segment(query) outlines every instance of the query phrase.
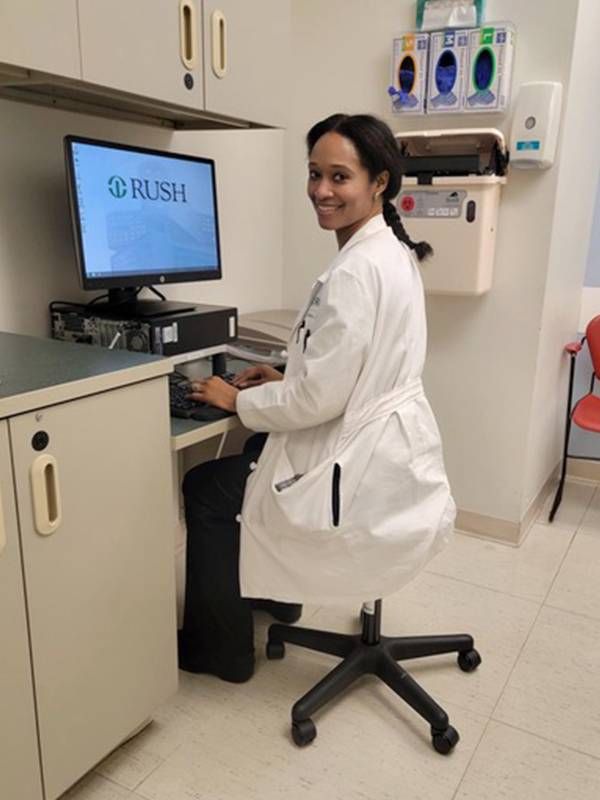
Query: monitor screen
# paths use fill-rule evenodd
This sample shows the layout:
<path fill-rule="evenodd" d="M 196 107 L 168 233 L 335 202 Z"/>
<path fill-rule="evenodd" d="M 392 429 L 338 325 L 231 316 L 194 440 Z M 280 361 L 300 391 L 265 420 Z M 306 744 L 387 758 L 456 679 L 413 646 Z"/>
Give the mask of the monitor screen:
<path fill-rule="evenodd" d="M 87 289 L 140 286 L 221 278 L 221 267 L 214 162 L 210 159 L 157 151 L 71 136 L 65 138 L 67 172 L 77 254 L 83 287 Z"/>

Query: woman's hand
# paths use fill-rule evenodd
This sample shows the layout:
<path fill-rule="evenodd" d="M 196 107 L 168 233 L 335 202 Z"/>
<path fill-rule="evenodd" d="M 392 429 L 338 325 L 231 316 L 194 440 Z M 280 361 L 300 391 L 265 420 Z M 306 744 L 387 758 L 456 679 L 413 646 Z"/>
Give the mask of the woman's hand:
<path fill-rule="evenodd" d="M 193 400 L 197 402 L 203 402 L 224 410 L 232 412 L 236 412 L 236 399 L 239 392 L 239 389 L 216 376 L 213 376 L 206 379 L 195 380 L 190 382 L 190 392 L 188 396 Z"/>
<path fill-rule="evenodd" d="M 262 385 L 263 383 L 282 380 L 284 375 L 273 367 L 268 365 L 254 365 L 237 374 L 232 382 L 234 386 L 240 389 L 244 389 L 249 387 Z"/>

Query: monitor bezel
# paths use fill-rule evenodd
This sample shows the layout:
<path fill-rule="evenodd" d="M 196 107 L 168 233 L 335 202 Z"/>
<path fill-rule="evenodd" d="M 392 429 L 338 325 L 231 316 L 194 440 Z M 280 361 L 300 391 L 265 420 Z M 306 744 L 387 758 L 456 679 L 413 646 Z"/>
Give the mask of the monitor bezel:
<path fill-rule="evenodd" d="M 64 139 L 67 183 L 70 211 L 77 264 L 82 288 L 88 290 L 120 288 L 136 288 L 155 285 L 160 286 L 169 284 L 210 280 L 218 280 L 222 278 L 222 266 L 216 180 L 216 169 L 214 159 L 201 156 L 171 152 L 122 143 L 68 134 Z M 75 184 L 75 170 L 73 162 L 73 146 L 77 143 L 86 144 L 187 161 L 211 165 L 212 175 L 213 205 L 215 213 L 215 230 L 217 261 L 217 269 L 200 269 L 175 272 L 129 273 L 114 278 L 104 277 L 88 277 L 86 269 L 86 265 L 80 221 L 80 206 Z"/>

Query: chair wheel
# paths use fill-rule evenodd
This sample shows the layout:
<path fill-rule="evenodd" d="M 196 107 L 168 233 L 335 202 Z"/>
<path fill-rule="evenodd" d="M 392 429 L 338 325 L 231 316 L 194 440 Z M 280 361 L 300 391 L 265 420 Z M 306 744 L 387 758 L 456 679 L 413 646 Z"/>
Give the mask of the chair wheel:
<path fill-rule="evenodd" d="M 459 740 L 459 734 L 452 726 L 448 726 L 445 731 L 432 731 L 432 743 L 435 750 L 440 754 L 447 755 L 451 752 Z"/>
<path fill-rule="evenodd" d="M 268 641 L 266 647 L 266 655 L 268 660 L 274 660 L 283 659 L 285 654 L 285 646 L 283 642 L 272 641 Z"/>
<path fill-rule="evenodd" d="M 291 731 L 293 740 L 296 745 L 300 747 L 310 744 L 315 738 L 317 733 L 316 728 L 312 720 L 309 718 L 304 720 L 292 722 L 292 726 Z"/>
<path fill-rule="evenodd" d="M 482 660 L 480 655 L 477 650 L 474 649 L 469 651 L 459 653 L 458 658 L 458 664 L 461 670 L 465 672 L 472 672 L 480 665 Z"/>

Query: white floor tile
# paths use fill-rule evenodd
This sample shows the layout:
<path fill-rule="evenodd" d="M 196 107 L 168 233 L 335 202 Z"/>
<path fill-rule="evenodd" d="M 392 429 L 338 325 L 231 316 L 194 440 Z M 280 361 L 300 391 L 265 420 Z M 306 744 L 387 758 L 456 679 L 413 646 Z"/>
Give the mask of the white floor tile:
<path fill-rule="evenodd" d="M 467 633 L 474 637 L 476 647 L 482 655 L 483 663 L 474 673 L 466 674 L 459 670 L 455 655 L 444 655 L 404 662 L 404 666 L 442 706 L 448 701 L 479 714 L 489 715 L 494 707 L 529 632 L 540 607 L 537 603 L 431 573 L 423 573 L 397 594 L 383 601 L 383 633 L 387 636 Z M 336 630 L 357 630 L 356 614 L 351 609 L 323 608 L 311 620 L 311 627 Z M 306 653 L 303 657 L 324 660 L 325 656 Z"/>
<path fill-rule="evenodd" d="M 486 731 L 456 795 L 456 800 L 547 800 L 565 800 L 570 797 L 579 800 L 596 800 L 600 795 L 600 762 L 596 759 L 493 721 Z"/>
<path fill-rule="evenodd" d="M 493 715 L 498 720 L 596 757 L 600 757 L 600 621 L 544 606 L 523 651 L 508 684 Z"/>
<path fill-rule="evenodd" d="M 162 763 L 163 759 L 152 752 L 144 748 L 143 743 L 145 737 L 143 733 L 137 737 L 121 747 L 96 767 L 96 772 L 125 788 L 133 790 L 155 769 Z"/>
<path fill-rule="evenodd" d="M 573 534 L 562 528 L 538 524 L 533 526 L 523 544 L 518 548 L 488 541 L 457 533 L 451 544 L 428 565 L 427 571 L 452 577 L 482 586 L 540 602 L 544 600 L 569 545 Z"/>
<path fill-rule="evenodd" d="M 579 532 L 600 537 L 600 488 L 597 488 L 595 493 L 586 511 L 579 528 Z"/>
<path fill-rule="evenodd" d="M 327 797 L 333 800 L 397 800 L 400 795 L 414 800 L 451 799 L 485 727 L 485 719 L 460 709 L 450 708 L 462 738 L 450 757 L 439 756 L 431 746 L 427 727 L 410 709 L 398 707 L 387 688 L 369 680 L 355 692 L 351 691 L 334 707 L 315 716 L 318 732 L 316 740 L 308 747 L 298 749 L 289 738 L 289 703 L 277 691 L 269 704 L 254 703 L 254 712 L 235 717 L 229 714 L 203 727 L 196 741 L 181 747 L 137 789 L 137 795 L 148 800 L 217 800 L 273 800 L 277 798 L 320 800 Z M 298 675 L 292 663 L 285 680 L 290 695 L 299 694 Z M 271 680 L 262 685 L 261 691 L 269 691 Z"/>
<path fill-rule="evenodd" d="M 546 602 L 551 606 L 594 617 L 600 620 L 600 536 L 577 533 L 573 541 Z"/>
<path fill-rule="evenodd" d="M 569 480 L 565 482 L 562 502 L 551 526 L 565 528 L 573 532 L 577 530 L 581 523 L 596 489 L 595 484 L 573 480 Z M 556 486 L 548 496 L 536 521 L 541 524 L 548 524 L 548 517 L 553 503 Z"/>
<path fill-rule="evenodd" d="M 90 773 L 67 792 L 61 796 L 61 800 L 134 800 L 134 795 L 129 791 L 94 773 Z"/>

